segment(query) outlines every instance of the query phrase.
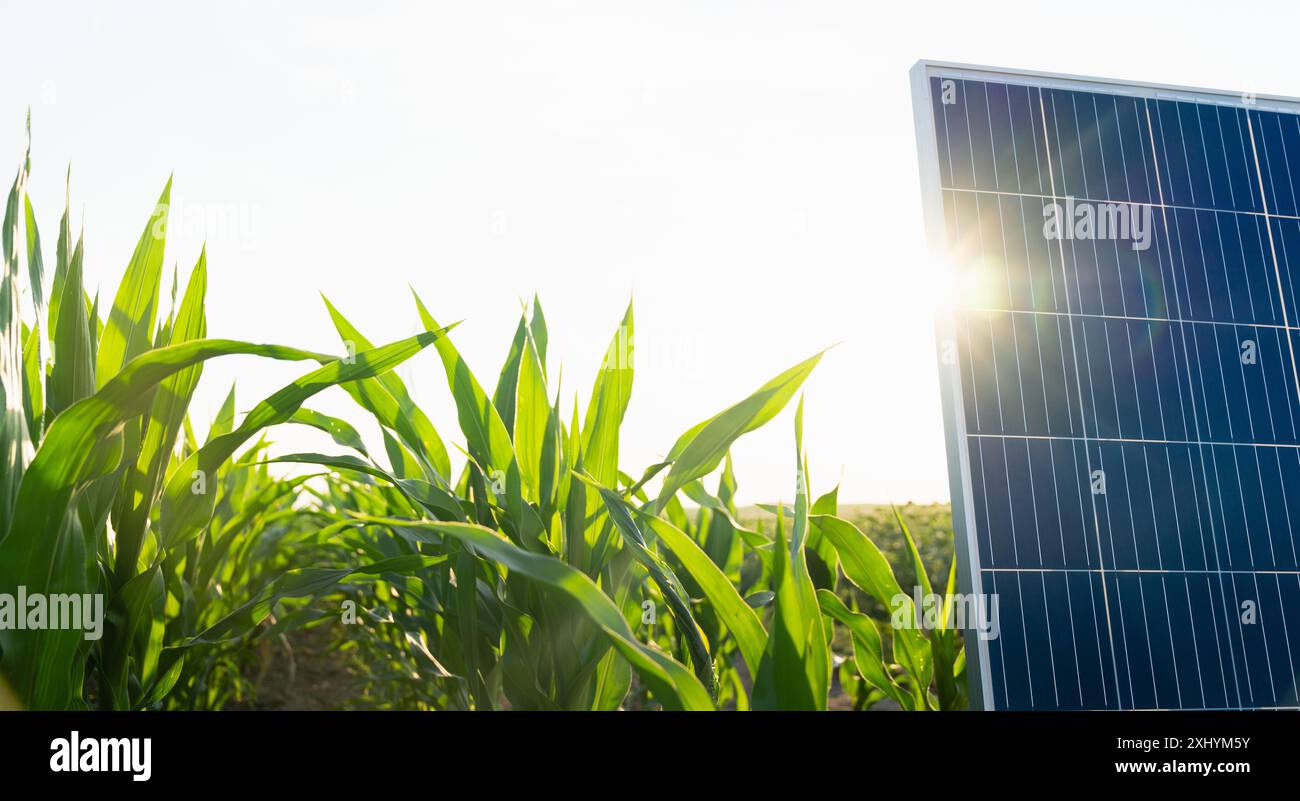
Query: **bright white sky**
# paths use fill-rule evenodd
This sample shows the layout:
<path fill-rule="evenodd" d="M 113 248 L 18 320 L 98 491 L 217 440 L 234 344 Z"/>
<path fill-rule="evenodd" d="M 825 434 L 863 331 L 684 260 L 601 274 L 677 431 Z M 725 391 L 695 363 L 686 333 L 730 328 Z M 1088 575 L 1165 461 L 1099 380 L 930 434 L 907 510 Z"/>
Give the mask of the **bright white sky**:
<path fill-rule="evenodd" d="M 605 346 L 631 294 L 636 302 L 636 384 L 624 431 L 622 464 L 632 474 L 658 459 L 685 428 L 738 400 L 790 364 L 837 342 L 807 385 L 806 438 L 816 493 L 842 478 L 844 501 L 944 500 L 948 490 L 932 328 L 932 282 L 925 263 L 908 70 L 920 58 L 1290 95 L 1300 94 L 1294 39 L 1300 14 L 1287 2 L 919 3 L 616 2 L 377 4 L 374 11 L 343 3 L 0 3 L 0 157 L 6 186 L 22 155 L 23 113 L 32 106 L 34 139 L 32 191 L 47 245 L 56 235 L 66 165 L 73 164 L 73 210 L 85 223 L 88 280 L 109 300 L 167 174 L 176 174 L 168 264 L 190 270 L 206 233 L 210 267 L 209 334 L 338 351 L 338 341 L 316 292 L 325 292 L 372 341 L 389 341 L 419 330 L 406 285 L 414 284 L 439 320 L 466 320 L 453 338 L 490 392 L 517 320 L 520 300 L 539 291 L 551 326 L 551 374 L 563 364 L 566 397 L 588 390 Z M 734 448 L 743 501 L 789 499 L 793 485 L 792 405 L 784 415 Z M 296 365 L 230 359 L 209 363 L 194 408 L 196 422 L 209 419 L 235 378 L 243 411 L 303 370 Z M 431 349 L 400 370 L 445 438 L 461 440 L 440 366 Z M 338 450 L 310 432 L 285 427 L 275 435 L 283 450 Z M 308 405 L 358 421 L 365 415 L 338 391 Z"/>

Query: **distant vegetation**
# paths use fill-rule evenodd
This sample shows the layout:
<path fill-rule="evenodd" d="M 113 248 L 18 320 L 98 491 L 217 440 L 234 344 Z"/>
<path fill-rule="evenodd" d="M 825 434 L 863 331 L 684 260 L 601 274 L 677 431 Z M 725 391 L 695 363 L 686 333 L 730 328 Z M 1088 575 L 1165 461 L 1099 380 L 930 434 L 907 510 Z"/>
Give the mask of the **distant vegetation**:
<path fill-rule="evenodd" d="M 931 577 L 943 577 L 947 575 L 954 552 L 951 507 L 947 504 L 919 504 L 907 503 L 896 507 L 910 530 L 927 571 Z M 894 568 L 899 584 L 906 589 L 916 585 L 916 573 L 910 558 L 906 542 L 890 504 L 840 504 L 838 515 L 855 525 L 879 547 Z M 746 507 L 740 510 L 741 520 L 771 527 L 773 518 L 757 507 Z"/>

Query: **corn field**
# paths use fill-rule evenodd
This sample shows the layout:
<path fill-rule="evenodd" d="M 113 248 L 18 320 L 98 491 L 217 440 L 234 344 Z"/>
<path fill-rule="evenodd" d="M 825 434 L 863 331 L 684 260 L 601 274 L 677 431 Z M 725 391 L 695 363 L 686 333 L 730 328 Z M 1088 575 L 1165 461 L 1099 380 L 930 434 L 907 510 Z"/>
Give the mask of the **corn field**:
<path fill-rule="evenodd" d="M 410 338 L 374 344 L 328 299 L 323 308 L 341 339 L 337 355 L 209 336 L 204 310 L 210 270 L 203 251 L 170 299 L 161 292 L 171 181 L 163 188 L 113 297 L 91 297 L 84 281 L 85 253 L 66 204 L 51 245 L 41 238 L 27 184 L 28 157 L 8 192 L 3 227 L 3 281 L 0 298 L 0 592 L 103 597 L 103 636 L 91 641 L 81 630 L 0 625 L 0 707 L 35 709 L 218 709 L 248 702 L 259 654 L 303 630 L 320 629 L 362 670 L 370 707 L 442 710 L 825 709 L 834 694 L 850 698 L 855 708 L 951 709 L 965 706 L 964 654 L 959 630 L 891 627 L 886 609 L 913 604 L 878 545 L 839 513 L 836 487 L 813 487 L 804 450 L 802 386 L 822 357 L 818 353 L 778 373 L 724 410 L 704 410 L 655 465 L 625 465 L 619 438 L 634 388 L 634 309 L 610 313 L 611 344 L 583 404 L 548 362 L 548 322 L 537 298 L 523 312 L 491 391 L 459 354 L 455 330 L 412 294 Z M 737 507 L 731 446 L 793 405 L 791 501 L 764 506 L 769 523 L 744 525 Z M 193 421 L 188 410 L 207 360 L 240 354 L 281 362 L 286 384 L 240 416 L 234 387 L 214 420 Z M 446 378 L 446 393 L 416 401 L 393 368 L 427 348 L 435 352 Z M 271 455 L 274 428 L 288 424 L 319 429 L 335 443 L 332 452 Z M 313 410 L 312 398 L 336 386 L 356 402 L 353 422 Z M 934 587 L 901 515 L 909 565 L 925 594 Z M 460 430 L 438 432 L 424 410 L 453 404 Z M 382 453 L 355 428 L 366 415 L 379 425 Z M 953 569 L 935 582 L 946 599 L 956 591 Z"/>

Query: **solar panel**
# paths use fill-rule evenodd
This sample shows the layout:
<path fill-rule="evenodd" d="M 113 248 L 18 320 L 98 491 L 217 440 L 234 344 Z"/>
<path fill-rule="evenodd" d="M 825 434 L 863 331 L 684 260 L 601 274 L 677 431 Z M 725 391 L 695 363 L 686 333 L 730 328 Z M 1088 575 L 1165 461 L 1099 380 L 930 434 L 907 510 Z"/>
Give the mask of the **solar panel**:
<path fill-rule="evenodd" d="M 1300 651 L 1300 312 L 1300 103 L 1276 98 L 921 62 L 911 73 L 929 238 L 952 272 L 953 302 L 937 326 L 961 589 L 988 600 L 997 622 L 986 637 L 968 629 L 967 648 L 973 704 L 990 709 L 1201 709 L 1296 708 Z"/>

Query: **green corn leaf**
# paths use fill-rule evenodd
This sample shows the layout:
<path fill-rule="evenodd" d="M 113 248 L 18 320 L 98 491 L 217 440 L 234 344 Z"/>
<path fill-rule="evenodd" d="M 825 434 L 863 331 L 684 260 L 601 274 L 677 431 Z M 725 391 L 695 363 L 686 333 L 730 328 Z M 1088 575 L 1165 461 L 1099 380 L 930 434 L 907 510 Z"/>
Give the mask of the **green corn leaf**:
<path fill-rule="evenodd" d="M 31 456 L 32 450 L 23 401 L 23 345 L 20 297 L 22 290 L 18 246 L 20 204 L 25 184 L 26 173 L 21 169 L 9 193 L 0 241 L 3 247 L 2 260 L 3 273 L 0 277 L 0 537 L 7 530 L 23 472 Z"/>
<path fill-rule="evenodd" d="M 381 428 L 381 433 L 391 468 L 394 475 L 403 478 L 418 478 L 424 474 L 422 466 L 411 452 L 395 437 L 385 428 Z"/>
<path fill-rule="evenodd" d="M 796 449 L 795 455 L 798 468 L 796 476 L 796 495 L 791 544 L 791 559 L 793 575 L 799 594 L 800 611 L 809 631 L 804 667 L 819 709 L 824 709 L 829 692 L 831 673 L 831 658 L 828 642 L 808 565 L 807 545 L 809 537 L 809 506 L 808 463 L 803 444 L 803 424 L 804 400 L 801 395 L 795 416 L 794 427 Z"/>
<path fill-rule="evenodd" d="M 595 565 L 589 564 L 590 552 L 587 541 L 587 515 L 588 503 L 585 483 L 572 477 L 584 469 L 576 400 L 575 399 L 569 432 L 571 436 L 565 440 L 565 462 L 571 466 L 571 471 L 564 475 L 569 481 L 566 495 L 564 519 L 565 552 L 568 563 L 590 575 L 595 575 Z"/>
<path fill-rule="evenodd" d="M 52 337 L 58 330 L 58 319 L 63 287 L 70 264 L 72 249 L 70 226 L 70 165 L 67 171 L 65 186 L 65 209 L 60 222 L 58 239 L 56 245 L 56 263 L 51 285 L 49 302 L 47 330 Z"/>
<path fill-rule="evenodd" d="M 637 515 L 672 553 L 700 588 L 722 622 L 735 639 L 748 669 L 753 676 L 758 670 L 768 635 L 758 616 L 740 595 L 728 578 L 709 558 L 707 554 L 684 532 L 663 519 L 638 511 Z"/>
<path fill-rule="evenodd" d="M 91 352 L 97 365 L 99 347 L 104 331 L 104 324 L 99 314 L 99 293 L 97 292 L 92 301 L 87 294 L 82 301 L 89 310 L 88 319 L 92 345 Z"/>
<path fill-rule="evenodd" d="M 466 438 L 470 453 L 476 462 L 486 471 L 500 470 L 507 473 L 515 467 L 515 456 L 509 434 L 497 410 L 449 338 L 444 336 L 438 339 L 435 346 L 443 363 L 449 385 L 456 403 L 459 423 Z M 439 330 L 439 326 L 418 296 L 412 291 L 423 326 L 429 331 Z"/>
<path fill-rule="evenodd" d="M 444 442 L 426 415 L 414 402 L 401 378 L 396 373 L 390 372 L 373 378 L 345 384 L 344 388 L 360 406 L 370 412 L 383 427 L 393 430 L 407 448 L 424 459 L 441 481 L 448 482 L 452 479 L 449 455 Z M 322 295 L 332 321 L 350 353 L 375 347 Z"/>
<path fill-rule="evenodd" d="M 539 297 L 535 294 L 533 301 L 533 311 L 530 323 L 530 332 L 536 348 L 544 374 L 545 372 L 548 342 L 548 332 L 547 325 Z"/>
<path fill-rule="evenodd" d="M 44 319 L 46 312 L 46 296 L 44 290 L 45 276 L 39 232 L 30 196 L 24 197 L 25 211 L 25 221 L 29 283 L 37 321 Z"/>
<path fill-rule="evenodd" d="M 354 471 L 384 480 L 396 488 L 410 502 L 413 509 L 421 507 L 442 518 L 464 520 L 464 514 L 456 498 L 435 485 L 416 479 L 401 478 L 386 471 L 374 464 L 350 455 L 330 455 L 315 453 L 292 453 L 268 459 L 267 463 L 315 464 L 342 471 Z"/>
<path fill-rule="evenodd" d="M 163 493 L 160 531 L 164 547 L 172 549 L 198 534 L 211 516 L 215 499 L 206 486 L 235 450 L 264 428 L 287 421 L 308 398 L 331 386 L 376 376 L 393 368 L 428 345 L 443 338 L 444 330 L 437 330 L 359 353 L 347 361 L 322 358 L 323 366 L 301 377 L 259 403 L 232 432 L 213 439 L 185 460 L 168 483 Z"/>
<path fill-rule="evenodd" d="M 526 335 L 519 368 L 517 400 L 514 404 L 514 441 L 521 477 L 524 483 L 526 499 L 536 502 L 542 501 L 542 453 L 546 440 L 552 411 L 548 400 L 544 374 L 538 352 L 530 335 Z"/>
<path fill-rule="evenodd" d="M 884 692 L 906 709 L 912 709 L 915 699 L 894 681 L 884 660 L 884 650 L 881 636 L 877 623 L 868 616 L 849 610 L 834 592 L 822 589 L 817 591 L 817 596 L 822 613 L 842 624 L 850 631 L 854 650 L 854 664 L 858 674 L 869 683 Z"/>
<path fill-rule="evenodd" d="M 526 314 L 521 316 L 500 374 L 493 395 L 493 404 L 511 436 L 514 437 L 515 408 L 520 367 L 523 359 L 528 332 Z"/>
<path fill-rule="evenodd" d="M 834 590 L 838 579 L 839 562 L 837 553 L 833 545 L 826 541 L 819 530 L 814 527 L 809 535 L 808 548 L 810 567 L 813 571 L 814 580 L 819 589 Z M 838 484 L 835 488 L 819 497 L 812 505 L 811 515 L 835 515 L 838 508 Z"/>
<path fill-rule="evenodd" d="M 179 371 L 161 382 L 156 390 L 134 468 L 127 472 L 116 518 L 117 546 L 115 574 L 120 583 L 135 575 L 140 549 L 151 511 L 157 498 L 170 456 L 201 374 L 203 364 L 199 363 Z M 191 274 L 181 306 L 169 333 L 171 346 L 201 339 L 206 336 L 206 316 L 204 310 L 207 284 L 206 253 L 204 248 Z"/>
<path fill-rule="evenodd" d="M 544 435 L 539 456 L 539 499 L 544 517 L 548 517 L 555 509 L 565 484 L 561 477 L 561 470 L 567 470 L 564 460 L 563 429 L 560 408 L 560 390 L 557 389 L 554 405 L 548 408 Z"/>
<path fill-rule="evenodd" d="M 784 539 L 784 509 L 777 509 L 777 537 L 772 556 L 772 587 L 775 594 L 774 618 L 766 652 L 755 682 L 754 705 L 756 709 L 826 709 L 830 679 L 830 654 L 814 587 L 808 569 L 805 549 L 809 526 L 806 458 L 803 449 L 803 403 L 801 398 L 795 417 L 796 497 L 790 544 L 787 550 Z"/>
<path fill-rule="evenodd" d="M 53 345 L 54 359 L 48 382 L 47 405 L 47 423 L 72 404 L 95 392 L 95 349 L 83 287 L 83 242 L 79 239 L 72 255 L 69 267 L 61 288 L 60 312 L 57 317 L 58 328 L 53 330 Z"/>
<path fill-rule="evenodd" d="M 732 521 L 736 512 L 733 500 L 736 484 L 731 456 L 729 452 L 725 457 L 723 470 L 719 481 L 717 498 L 706 495 L 708 502 L 700 505 L 713 508 L 716 513 L 710 515 L 703 547 L 710 558 L 718 567 L 725 570 L 731 562 L 736 549 L 736 527 Z M 692 486 L 703 490 L 703 486 L 697 481 L 689 483 L 685 488 L 689 497 Z"/>
<path fill-rule="evenodd" d="M 944 598 L 939 626 L 941 631 L 949 630 L 950 619 L 953 614 L 953 604 L 955 600 L 957 581 L 957 564 L 955 555 L 951 562 L 946 584 Z"/>
<path fill-rule="evenodd" d="M 682 487 L 682 492 L 701 507 L 711 511 L 715 520 L 740 536 L 751 548 L 770 547 L 771 539 L 767 536 L 741 524 L 736 516 L 734 505 L 729 506 L 720 499 L 709 494 L 698 480 L 693 480 Z M 663 508 L 665 512 L 673 507 L 672 500 Z"/>
<path fill-rule="evenodd" d="M 630 302 L 624 315 L 607 348 L 594 385 L 582 429 L 584 465 L 587 473 L 603 486 L 615 486 L 618 475 L 619 431 L 631 397 L 634 373 L 634 325 L 632 304 Z"/>
<path fill-rule="evenodd" d="M 60 710 L 85 708 L 79 693 L 85 679 L 86 645 L 85 634 L 81 629 L 63 628 L 36 631 L 7 628 L 0 629 L 0 674 L 11 682 L 11 688 L 25 708 L 36 710 Z M 18 573 L 19 561 L 10 544 L 19 539 L 16 528 L 0 545 L 0 587 L 13 588 L 24 585 L 29 593 L 43 593 L 48 597 L 59 594 L 84 596 L 92 590 L 87 574 L 86 539 L 74 509 L 59 510 L 53 531 L 45 532 L 40 544 L 43 560 L 41 574 Z M 22 515 L 15 518 L 15 525 L 22 525 Z"/>
<path fill-rule="evenodd" d="M 235 383 L 232 383 L 231 387 L 208 431 L 205 442 L 229 432 L 233 429 L 235 413 L 236 393 Z"/>
<path fill-rule="evenodd" d="M 934 664 L 935 685 L 940 709 L 945 710 L 961 708 L 964 704 L 962 700 L 957 659 L 962 655 L 961 632 L 950 626 L 950 616 L 953 612 L 952 606 L 956 589 L 956 562 L 955 557 L 951 563 L 938 628 L 931 636 L 931 647 Z"/>
<path fill-rule="evenodd" d="M 819 699 L 807 671 L 807 648 L 812 632 L 802 606 L 802 594 L 794 573 L 785 532 L 784 515 L 778 515 L 772 563 L 773 618 L 770 625 L 767 645 L 752 691 L 752 703 L 755 710 L 816 710 L 825 708 L 826 698 Z"/>
<path fill-rule="evenodd" d="M 161 703 L 176 685 L 180 678 L 185 665 L 184 652 L 176 649 L 160 655 L 161 670 L 157 674 L 154 682 L 137 708 L 147 708 Z"/>
<path fill-rule="evenodd" d="M 29 194 L 25 199 L 27 258 L 29 273 L 29 282 L 35 314 L 31 338 L 24 344 L 24 359 L 26 378 L 24 389 L 24 399 L 28 409 L 28 422 L 34 445 L 38 439 L 42 424 L 43 404 L 43 384 L 42 367 L 47 349 L 42 341 L 43 334 L 39 321 L 45 317 L 44 271 L 39 232 Z M 36 416 L 31 415 L 34 403 Z"/>
<path fill-rule="evenodd" d="M 38 323 L 26 336 L 23 357 L 24 374 L 23 393 L 24 411 L 33 448 L 38 445 L 43 428 L 44 406 L 43 380 L 40 353 L 41 331 Z"/>
<path fill-rule="evenodd" d="M 109 623 L 104 640 L 104 663 L 100 674 L 107 679 L 100 687 L 106 698 L 101 707 L 119 710 L 131 709 L 129 686 L 130 674 L 128 667 L 131 645 L 141 625 L 152 625 L 150 605 L 156 582 L 162 581 L 161 570 L 155 566 L 127 581 L 114 596 L 106 617 Z"/>
<path fill-rule="evenodd" d="M 909 597 L 902 590 L 886 557 L 875 544 L 852 523 L 837 517 L 817 514 L 809 519 L 838 550 L 845 574 L 854 584 L 865 591 L 886 608 L 891 610 L 900 596 Z"/>
<path fill-rule="evenodd" d="M 124 274 L 99 343 L 96 374 L 97 386 L 101 388 L 122 369 L 125 364 L 150 348 L 157 309 L 172 184 L 170 177 L 141 236 Z"/>
<path fill-rule="evenodd" d="M 819 353 L 775 377 L 746 399 L 715 416 L 693 427 L 680 437 L 667 458 L 674 463 L 665 480 L 656 504 L 656 509 L 662 509 L 669 499 L 687 483 L 710 473 L 718 466 L 736 439 L 770 421 L 788 402 L 817 364 L 823 354 Z"/>
<path fill-rule="evenodd" d="M 933 589 L 923 561 L 909 528 L 895 505 L 891 504 L 891 510 L 902 534 L 906 544 L 917 580 L 925 597 L 933 596 Z"/>
<path fill-rule="evenodd" d="M 626 546 L 630 548 L 634 557 L 647 571 L 659 589 L 672 614 L 678 629 L 686 640 L 697 675 L 713 697 L 717 695 L 716 676 L 711 655 L 703 634 L 690 610 L 689 597 L 671 568 L 656 554 L 651 551 L 627 504 L 615 493 L 586 476 L 578 477 L 596 488 L 607 509 L 610 519 L 622 535 Z"/>
<path fill-rule="evenodd" d="M 326 433 L 338 444 L 355 450 L 366 456 L 370 456 L 358 431 L 347 421 L 306 408 L 299 408 L 290 418 L 289 422 L 308 426 Z"/>
<path fill-rule="evenodd" d="M 709 710 L 714 707 L 709 693 L 689 670 L 654 647 L 638 641 L 619 610 L 589 577 L 556 558 L 525 551 L 490 529 L 472 524 L 398 520 L 359 515 L 364 522 L 395 527 L 417 527 L 430 529 L 472 547 L 480 557 L 491 560 L 510 570 L 559 592 L 574 602 L 601 635 L 626 659 L 664 707 L 676 710 Z"/>
<path fill-rule="evenodd" d="M 817 515 L 811 519 L 826 538 L 837 550 L 845 576 L 855 585 L 869 594 L 887 609 L 913 624 L 894 628 L 895 656 L 923 687 L 929 687 L 933 668 L 925 636 L 915 625 L 917 611 L 911 597 L 902 591 L 886 558 L 876 545 L 853 524 L 837 517 Z"/>

